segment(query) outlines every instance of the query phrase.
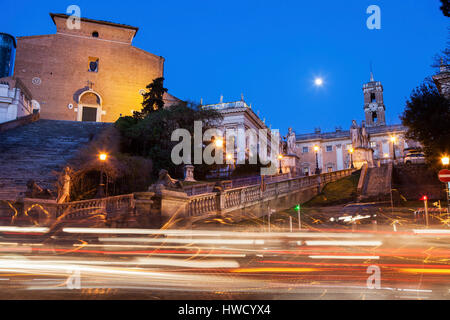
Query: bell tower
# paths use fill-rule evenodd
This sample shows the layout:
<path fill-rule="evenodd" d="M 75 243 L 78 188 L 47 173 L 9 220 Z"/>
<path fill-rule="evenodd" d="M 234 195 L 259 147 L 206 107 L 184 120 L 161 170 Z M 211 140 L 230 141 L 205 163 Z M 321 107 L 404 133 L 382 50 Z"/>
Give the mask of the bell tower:
<path fill-rule="evenodd" d="M 364 102 L 364 108 L 366 125 L 367 127 L 382 126 L 386 125 L 385 118 L 385 108 L 383 100 L 383 87 L 379 81 L 375 81 L 372 72 L 370 74 L 370 82 L 363 84 Z"/>

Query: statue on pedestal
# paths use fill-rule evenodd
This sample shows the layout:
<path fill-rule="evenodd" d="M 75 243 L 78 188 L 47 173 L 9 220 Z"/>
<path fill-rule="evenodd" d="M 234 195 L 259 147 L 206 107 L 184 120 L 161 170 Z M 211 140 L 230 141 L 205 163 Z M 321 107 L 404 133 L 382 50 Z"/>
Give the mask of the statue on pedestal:
<path fill-rule="evenodd" d="M 373 151 L 370 147 L 370 137 L 368 133 L 367 129 L 365 125 L 365 121 L 362 121 L 361 127 L 357 126 L 356 120 L 353 120 L 350 129 L 350 137 L 352 142 L 353 154 L 352 153 L 353 160 L 352 162 L 354 163 L 356 168 L 360 168 L 363 164 L 367 163 L 371 168 L 373 165 Z"/>
<path fill-rule="evenodd" d="M 288 130 L 288 134 L 286 138 L 287 140 L 287 154 L 296 154 L 296 137 L 291 127 Z"/>

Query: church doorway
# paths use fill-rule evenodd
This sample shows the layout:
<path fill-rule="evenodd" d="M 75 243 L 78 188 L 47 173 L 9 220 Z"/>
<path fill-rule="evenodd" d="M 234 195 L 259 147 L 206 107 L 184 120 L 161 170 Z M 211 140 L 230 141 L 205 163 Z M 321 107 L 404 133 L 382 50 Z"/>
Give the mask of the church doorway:
<path fill-rule="evenodd" d="M 92 90 L 87 90 L 80 95 L 78 100 L 78 114 L 77 119 L 78 121 L 95 122 L 102 122 L 101 117 L 104 112 L 102 112 L 102 100 L 99 94 Z"/>
<path fill-rule="evenodd" d="M 97 108 L 96 108 L 84 106 L 82 108 L 82 120 L 80 121 L 87 121 L 96 122 L 97 118 Z"/>

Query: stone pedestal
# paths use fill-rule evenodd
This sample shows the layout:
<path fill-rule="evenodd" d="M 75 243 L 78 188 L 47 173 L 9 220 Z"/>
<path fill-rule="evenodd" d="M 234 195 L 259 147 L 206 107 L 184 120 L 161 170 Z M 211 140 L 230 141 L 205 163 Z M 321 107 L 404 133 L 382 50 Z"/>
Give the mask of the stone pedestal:
<path fill-rule="evenodd" d="M 144 224 L 148 227 L 155 228 L 160 228 L 180 218 L 186 217 L 188 207 L 189 199 L 188 195 L 184 192 L 176 190 L 172 190 L 166 189 L 162 186 L 158 186 L 157 190 L 146 192 L 135 193 L 136 203 L 136 210 L 140 224 Z"/>
<path fill-rule="evenodd" d="M 196 180 L 194 178 L 194 166 L 192 165 L 185 165 L 184 168 L 184 181 L 191 182 L 195 182 Z"/>
<path fill-rule="evenodd" d="M 366 148 L 358 147 L 354 149 L 353 156 L 353 164 L 356 169 L 361 169 L 361 167 L 365 164 L 367 164 L 369 168 L 374 167 L 373 154 L 373 150 L 369 148 Z"/>
<path fill-rule="evenodd" d="M 288 155 L 283 155 L 283 157 L 281 161 L 282 171 L 284 173 L 290 173 L 292 177 L 299 175 L 301 172 L 301 167 L 300 160 L 298 156 L 294 154 L 286 154 Z"/>

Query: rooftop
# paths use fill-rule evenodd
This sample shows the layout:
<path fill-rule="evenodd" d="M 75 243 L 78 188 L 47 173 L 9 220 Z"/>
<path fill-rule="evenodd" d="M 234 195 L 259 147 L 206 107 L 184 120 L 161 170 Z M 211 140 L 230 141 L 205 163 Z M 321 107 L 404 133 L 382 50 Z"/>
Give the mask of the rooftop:
<path fill-rule="evenodd" d="M 100 24 L 106 25 L 123 28 L 135 30 L 136 34 L 139 29 L 138 27 L 131 26 L 129 25 L 116 23 L 107 21 L 90 19 L 86 18 L 80 18 L 81 21 Z M 50 13 L 50 15 L 52 19 L 55 24 L 55 17 L 64 18 L 69 18 L 70 16 L 66 14 L 60 13 Z"/>
<path fill-rule="evenodd" d="M 296 141 L 307 140 L 323 140 L 343 138 L 350 138 L 350 130 L 339 131 L 332 132 L 316 133 L 296 134 Z M 402 131 L 406 131 L 406 127 L 400 124 L 396 124 L 394 125 L 379 126 L 371 127 L 366 127 L 368 133 L 371 134 L 389 133 Z"/>

